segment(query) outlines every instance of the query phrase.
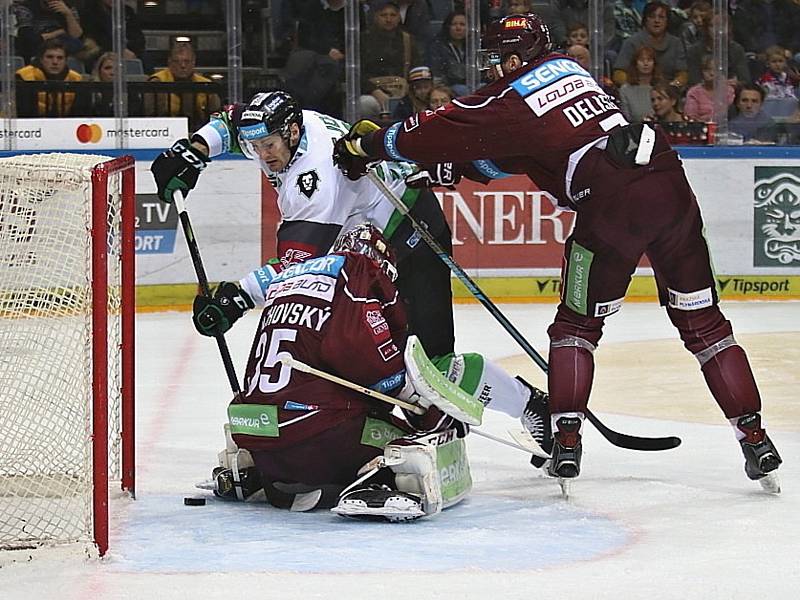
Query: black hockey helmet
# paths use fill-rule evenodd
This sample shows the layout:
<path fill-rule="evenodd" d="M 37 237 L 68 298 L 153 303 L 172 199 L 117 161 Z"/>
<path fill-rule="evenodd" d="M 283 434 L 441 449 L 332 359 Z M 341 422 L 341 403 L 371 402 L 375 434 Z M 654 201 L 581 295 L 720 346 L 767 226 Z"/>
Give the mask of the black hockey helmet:
<path fill-rule="evenodd" d="M 396 280 L 397 276 L 395 252 L 385 239 L 379 229 L 369 222 L 364 222 L 346 231 L 342 232 L 333 244 L 332 252 L 343 252 L 347 251 L 365 255 L 376 262 L 392 281 Z"/>
<path fill-rule="evenodd" d="M 502 64 L 503 60 L 512 54 L 516 54 L 525 62 L 530 62 L 549 52 L 552 47 L 552 43 L 548 26 L 544 22 L 538 15 L 532 13 L 507 16 L 488 24 L 484 33 L 481 38 L 481 46 L 478 56 L 479 69 L 485 70 Z"/>
<path fill-rule="evenodd" d="M 303 121 L 302 110 L 298 102 L 287 92 L 281 90 L 256 94 L 244 109 L 241 115 L 239 123 L 239 138 L 242 146 L 249 146 L 248 142 L 263 138 L 277 133 L 288 142 L 290 138 L 291 124 L 295 123 L 301 128 Z"/>

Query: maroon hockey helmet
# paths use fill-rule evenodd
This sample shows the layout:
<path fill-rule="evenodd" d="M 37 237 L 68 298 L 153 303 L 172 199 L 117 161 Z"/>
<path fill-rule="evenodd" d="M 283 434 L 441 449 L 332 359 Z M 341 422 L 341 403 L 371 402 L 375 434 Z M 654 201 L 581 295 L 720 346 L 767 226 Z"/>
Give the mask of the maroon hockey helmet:
<path fill-rule="evenodd" d="M 364 222 L 346 231 L 342 232 L 332 246 L 332 252 L 343 252 L 347 251 L 365 255 L 379 264 L 382 269 L 393 282 L 397 277 L 395 252 L 385 239 L 379 229 L 369 222 Z"/>
<path fill-rule="evenodd" d="M 544 22 L 538 15 L 532 13 L 507 16 L 488 24 L 481 40 L 481 46 L 478 57 L 479 69 L 484 70 L 500 65 L 506 57 L 512 54 L 517 54 L 524 62 L 530 62 L 545 54 L 551 50 L 552 43 L 548 26 Z"/>

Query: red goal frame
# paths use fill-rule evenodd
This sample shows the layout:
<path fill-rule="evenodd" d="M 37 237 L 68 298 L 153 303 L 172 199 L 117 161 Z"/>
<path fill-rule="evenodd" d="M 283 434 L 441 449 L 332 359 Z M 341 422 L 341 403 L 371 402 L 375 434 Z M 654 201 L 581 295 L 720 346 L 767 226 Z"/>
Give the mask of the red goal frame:
<path fill-rule="evenodd" d="M 136 216 L 135 197 L 135 160 L 130 156 L 123 156 L 96 165 L 92 170 L 91 182 L 92 188 L 92 319 L 93 355 L 92 390 L 93 400 L 92 417 L 93 523 L 94 541 L 102 557 L 109 548 L 108 368 L 108 243 L 108 183 L 110 176 L 120 173 L 122 178 L 121 217 L 121 346 L 118 350 L 121 355 L 121 488 L 135 498 L 135 338 L 135 220 Z"/>

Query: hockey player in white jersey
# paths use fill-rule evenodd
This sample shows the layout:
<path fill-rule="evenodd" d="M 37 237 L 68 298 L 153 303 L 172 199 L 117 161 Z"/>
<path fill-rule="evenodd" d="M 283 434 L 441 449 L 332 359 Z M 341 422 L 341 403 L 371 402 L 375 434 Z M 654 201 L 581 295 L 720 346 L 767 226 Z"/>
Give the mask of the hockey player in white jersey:
<path fill-rule="evenodd" d="M 366 220 L 377 226 L 396 251 L 399 277 L 396 284 L 407 311 L 410 331 L 418 336 L 428 355 L 440 356 L 454 352 L 452 301 L 449 269 L 418 236 L 409 222 L 398 213 L 377 187 L 367 179 L 351 180 L 332 164 L 333 142 L 348 132 L 350 126 L 343 121 L 312 111 L 302 110 L 294 98 L 281 90 L 256 94 L 248 103 L 228 106 L 188 139 L 179 140 L 157 158 L 151 166 L 161 200 L 171 202 L 175 189 L 187 193 L 195 187 L 199 175 L 213 158 L 229 153 L 240 153 L 257 162 L 278 193 L 278 204 L 282 219 L 278 232 L 278 256 L 283 266 L 327 253 L 341 231 Z M 383 162 L 375 170 L 447 251 L 452 252 L 451 232 L 434 194 L 428 189 L 412 189 L 406 185 L 405 178 L 413 173 L 413 167 L 407 163 Z"/>

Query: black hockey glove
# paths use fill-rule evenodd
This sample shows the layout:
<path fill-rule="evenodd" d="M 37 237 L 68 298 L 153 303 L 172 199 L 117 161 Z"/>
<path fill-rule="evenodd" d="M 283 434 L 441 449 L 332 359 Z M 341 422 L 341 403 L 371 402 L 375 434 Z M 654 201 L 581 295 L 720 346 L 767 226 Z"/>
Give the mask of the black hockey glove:
<path fill-rule="evenodd" d="M 181 189 L 185 195 L 195 187 L 199 175 L 211 160 L 200 151 L 192 146 L 188 139 L 179 139 L 169 149 L 161 153 L 153 162 L 150 169 L 156 182 L 158 195 L 161 200 L 171 204 L 173 192 Z"/>
<path fill-rule="evenodd" d="M 221 282 L 214 292 L 212 298 L 200 295 L 196 296 L 193 305 L 193 323 L 200 334 L 207 336 L 214 336 L 225 333 L 248 309 L 254 308 L 254 303 L 247 293 L 240 288 L 238 284 L 229 282 Z"/>
<path fill-rule="evenodd" d="M 454 186 L 460 182 L 461 176 L 456 170 L 453 163 L 448 162 L 429 165 L 420 165 L 418 171 L 406 177 L 405 181 L 407 186 L 411 188 L 447 187 L 453 189 Z"/>
<path fill-rule="evenodd" d="M 361 120 L 352 126 L 347 134 L 334 143 L 333 162 L 349 179 L 355 181 L 366 175 L 371 164 L 377 160 L 369 156 L 366 150 L 362 147 L 361 140 L 364 136 L 380 129 L 377 124 L 369 120 Z"/>

